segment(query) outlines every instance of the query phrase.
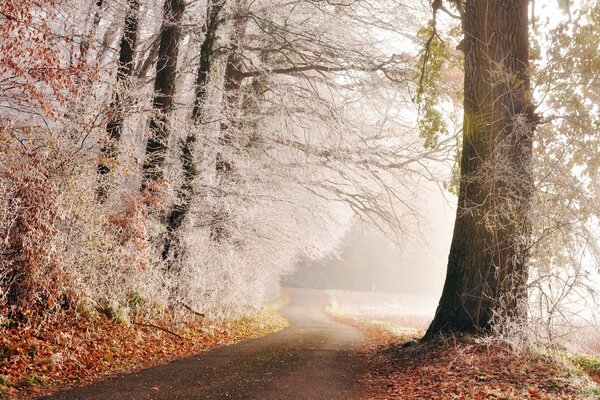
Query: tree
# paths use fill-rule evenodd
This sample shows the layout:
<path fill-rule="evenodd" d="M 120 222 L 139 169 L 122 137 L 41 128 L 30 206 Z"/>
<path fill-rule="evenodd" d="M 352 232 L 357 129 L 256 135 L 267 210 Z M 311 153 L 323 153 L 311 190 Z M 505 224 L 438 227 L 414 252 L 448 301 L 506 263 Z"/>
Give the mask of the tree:
<path fill-rule="evenodd" d="M 569 333 L 582 330 L 580 326 L 571 327 L 572 331 L 564 330 L 584 310 L 598 310 L 599 298 L 594 272 L 600 269 L 600 244 L 596 230 L 600 208 L 597 200 L 600 193 L 598 178 L 600 143 L 598 132 L 600 125 L 600 111 L 597 106 L 600 102 L 598 77 L 600 34 L 597 27 L 600 22 L 600 3 L 593 0 L 575 3 L 558 2 L 562 18 L 550 21 L 537 21 L 539 42 L 530 46 L 535 52 L 531 60 L 537 60 L 532 78 L 536 99 L 542 100 L 539 109 L 543 111 L 541 123 L 536 130 L 534 146 L 534 162 L 535 188 L 532 254 L 530 265 L 529 303 L 537 305 L 529 310 L 529 324 L 537 335 L 544 338 L 576 341 L 577 336 Z M 594 313 L 593 323 L 597 323 L 598 314 Z"/>
<path fill-rule="evenodd" d="M 168 121 L 168 116 L 173 110 L 173 98 L 176 88 L 177 65 L 181 32 L 180 24 L 185 10 L 186 2 L 182 0 L 167 0 L 164 5 L 164 14 L 160 34 L 160 41 L 156 75 L 154 83 L 155 93 L 153 103 L 153 107 L 156 114 L 152 117 L 150 124 L 150 135 L 147 141 L 146 150 L 146 156 L 143 167 L 143 174 L 142 189 L 155 189 L 151 187 L 162 179 L 164 165 L 167 154 L 169 134 Z"/>
<path fill-rule="evenodd" d="M 425 336 L 431 338 L 443 332 L 477 332 L 490 329 L 497 318 L 518 320 L 526 316 L 528 250 L 530 246 L 533 183 L 531 162 L 533 134 L 538 121 L 531 101 L 529 67 L 528 0 L 467 0 L 463 15 L 464 40 L 461 46 L 465 54 L 463 145 L 460 169 L 461 177 L 457 212 L 444 289 L 434 318 Z"/>
<path fill-rule="evenodd" d="M 226 148 L 235 145 L 230 130 L 230 124 L 236 124 L 239 119 L 241 110 L 240 100 L 242 96 L 241 88 L 244 78 L 244 60 L 240 50 L 244 42 L 248 21 L 246 16 L 249 12 L 245 0 L 236 6 L 233 21 L 231 43 L 232 51 L 228 53 L 224 75 L 223 84 L 224 94 L 223 99 L 225 108 L 236 114 L 229 117 L 229 121 L 221 123 L 219 128 L 218 139 L 219 145 Z M 218 207 L 213 213 L 211 225 L 211 237 L 216 241 L 226 240 L 228 234 L 223 223 L 230 218 L 228 211 L 222 207 Z M 231 180 L 234 172 L 234 160 L 221 152 L 217 152 L 215 166 L 216 178 L 220 181 Z"/>
<path fill-rule="evenodd" d="M 100 201 L 106 200 L 108 189 L 105 176 L 111 172 L 111 164 L 117 156 L 118 144 L 121 138 L 123 128 L 124 118 L 125 117 L 120 93 L 116 92 L 113 96 L 112 102 L 110 106 L 111 114 L 106 125 L 106 130 L 108 135 L 108 139 L 101 149 L 101 159 L 98 165 L 98 172 L 100 176 L 100 182 L 97 193 Z M 128 0 L 128 8 L 125 18 L 123 32 L 119 49 L 119 57 L 117 75 L 117 84 L 122 83 L 133 74 L 133 69 L 134 53 L 136 45 L 138 25 L 138 16 L 140 5 L 139 0 Z"/>
<path fill-rule="evenodd" d="M 54 241 L 58 234 L 54 225 L 59 213 L 60 193 L 56 177 L 61 175 L 65 160 L 60 158 L 64 147 L 53 147 L 62 138 L 75 138 L 65 129 L 63 136 L 52 136 L 47 126 L 55 126 L 67 119 L 65 111 L 72 97 L 77 97 L 80 83 L 93 79 L 94 73 L 81 54 L 75 53 L 69 45 L 74 42 L 74 37 L 58 28 L 54 22 L 63 9 L 60 1 L 18 0 L 0 2 L 0 210 L 0 233 L 4 239 L 0 247 L 0 312 L 16 319 L 26 318 L 34 311 L 45 313 L 60 302 L 53 297 L 60 275 L 55 268 L 58 251 Z"/>
<path fill-rule="evenodd" d="M 435 176 L 434 160 L 447 152 L 434 146 L 424 150 L 414 129 L 411 97 L 414 57 L 403 45 L 393 48 L 382 42 L 381 35 L 397 44 L 412 35 L 418 19 L 404 20 L 415 9 L 394 0 L 355 1 L 271 0 L 244 1 L 124 0 L 105 2 L 93 0 L 51 1 L 10 1 L 2 8 L 0 35 L 9 38 L 0 44 L 5 49 L 0 64 L 6 66 L 0 86 L 0 133 L 4 147 L 0 145 L 0 231 L 5 238 L 0 274 L 0 315 L 19 297 L 24 312 L 38 303 L 41 312 L 95 305 L 124 313 L 145 312 L 158 318 L 179 316 L 172 305 L 183 304 L 202 312 L 238 311 L 261 303 L 273 282 L 293 268 L 299 254 L 315 259 L 334 249 L 355 215 L 379 227 L 392 237 L 404 237 L 415 214 L 414 199 L 419 180 Z M 31 126 L 32 114 L 55 116 L 39 126 Z M 82 76 L 83 59 L 94 63 L 94 74 Z M 109 174 L 118 187 L 106 202 Z M 144 299 L 134 308 L 130 295 Z M 56 33 L 55 40 L 44 40 L 45 33 Z"/>
<path fill-rule="evenodd" d="M 192 123 L 200 125 L 204 122 L 204 109 L 207 87 L 209 83 L 209 75 L 214 68 L 215 60 L 218 56 L 220 50 L 215 47 L 219 44 L 218 32 L 227 19 L 223 16 L 227 4 L 225 0 L 208 0 L 206 7 L 206 15 L 204 29 L 204 38 L 200 47 L 199 62 L 196 73 L 196 78 L 194 92 L 194 100 L 192 112 Z M 197 139 L 198 129 L 191 129 L 180 142 L 181 160 L 183 176 L 177 190 L 177 203 L 173 205 L 167 216 L 166 223 L 167 234 L 162 254 L 163 259 L 168 258 L 171 254 L 172 247 L 177 238 L 177 234 L 189 211 L 194 195 L 194 180 L 197 175 L 197 167 L 194 158 L 195 146 Z"/>
<path fill-rule="evenodd" d="M 218 43 L 208 46 L 209 23 L 199 37 L 199 48 L 215 49 L 199 52 L 199 60 L 210 54 L 210 68 L 200 67 L 200 61 L 188 75 L 204 78 L 195 67 L 211 72 L 200 84 L 189 81 L 177 91 L 187 93 L 188 112 L 179 122 L 187 129 L 173 129 L 173 135 L 184 142 L 191 134 L 190 153 L 197 175 L 187 185 L 185 162 L 178 162 L 172 183 L 193 193 L 184 209 L 184 197 L 176 199 L 176 207 L 187 210 L 184 223 L 174 233 L 173 246 L 168 260 L 175 296 L 199 310 L 210 310 L 212 304 L 244 303 L 261 297 L 266 284 L 293 268 L 297 254 L 319 258 L 336 246 L 354 214 L 377 226 L 395 238 L 405 237 L 414 216 L 414 188 L 420 178 L 426 179 L 435 158 L 444 152 L 437 149 L 423 151 L 420 140 L 409 122 L 402 118 L 413 105 L 406 90 L 411 81 L 414 63 L 411 54 L 381 44 L 381 38 L 366 34 L 376 15 L 387 19 L 397 2 L 380 1 L 376 4 L 348 1 L 332 4 L 302 0 L 290 2 L 264 0 L 242 7 L 238 1 L 229 13 L 223 11 Z M 201 123 L 187 120 L 199 103 Z M 409 30 L 410 26 L 380 22 L 382 28 L 396 26 Z M 389 30 L 387 34 L 402 40 L 403 32 Z M 200 91 L 202 102 L 196 101 Z M 211 15 L 203 12 L 192 15 Z"/>

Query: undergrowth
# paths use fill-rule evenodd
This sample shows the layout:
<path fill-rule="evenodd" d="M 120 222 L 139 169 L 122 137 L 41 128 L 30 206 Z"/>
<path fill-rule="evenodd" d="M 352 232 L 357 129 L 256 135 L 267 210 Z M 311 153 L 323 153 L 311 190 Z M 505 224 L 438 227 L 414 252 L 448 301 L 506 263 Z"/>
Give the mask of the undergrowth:
<path fill-rule="evenodd" d="M 31 330 L 19 326 L 0 330 L 0 396 L 18 399 L 29 399 L 73 386 L 89 383 L 115 373 L 124 373 L 151 366 L 217 347 L 268 334 L 284 328 L 288 322 L 276 312 L 285 303 L 286 299 L 280 299 L 251 314 L 225 320 L 211 320 L 199 317 L 184 324 L 145 321 L 138 323 L 123 323 L 117 318 L 110 318 L 100 315 L 88 318 L 72 318 L 51 321 L 44 329 Z"/>

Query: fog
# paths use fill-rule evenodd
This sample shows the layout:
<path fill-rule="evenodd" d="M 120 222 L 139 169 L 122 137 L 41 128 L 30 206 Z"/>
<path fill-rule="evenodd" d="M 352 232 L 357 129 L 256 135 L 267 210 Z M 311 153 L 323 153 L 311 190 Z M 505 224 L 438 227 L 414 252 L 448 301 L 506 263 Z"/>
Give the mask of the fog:
<path fill-rule="evenodd" d="M 385 292 L 432 297 L 439 296 L 443 286 L 454 218 L 455 197 L 431 185 L 424 203 L 420 205 L 421 212 L 420 225 L 415 231 L 414 237 L 407 238 L 400 244 L 396 244 L 368 225 L 357 220 L 346 236 L 338 252 L 316 261 L 300 260 L 294 274 L 284 279 L 282 285 L 289 286 L 322 289 L 330 289 L 375 292 Z"/>

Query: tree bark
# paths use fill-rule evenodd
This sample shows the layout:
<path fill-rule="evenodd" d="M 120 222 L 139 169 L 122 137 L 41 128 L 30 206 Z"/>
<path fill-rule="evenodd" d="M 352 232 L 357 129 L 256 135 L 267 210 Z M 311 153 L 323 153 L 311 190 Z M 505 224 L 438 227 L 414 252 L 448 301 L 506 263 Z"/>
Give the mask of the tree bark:
<path fill-rule="evenodd" d="M 217 33 L 219 26 L 223 23 L 223 18 L 221 12 L 225 6 L 225 0 L 209 0 L 207 6 L 207 14 L 206 18 L 205 37 L 201 46 L 200 59 L 196 76 L 195 99 L 192 115 L 193 120 L 198 123 L 201 123 L 203 119 L 203 106 L 206 94 L 206 86 L 214 55 L 216 42 L 218 38 Z"/>
<path fill-rule="evenodd" d="M 185 0 L 166 0 L 164 7 L 164 15 L 161 29 L 157 71 L 154 83 L 155 94 L 153 104 L 154 113 L 150 122 L 150 135 L 147 142 L 145 159 L 143 167 L 143 173 L 142 190 L 157 191 L 155 185 L 162 179 L 164 174 L 163 170 L 167 152 L 169 135 L 168 116 L 173 111 L 173 98 L 176 88 L 177 63 L 181 33 L 181 22 L 185 9 Z"/>
<path fill-rule="evenodd" d="M 435 317 L 426 334 L 425 340 L 449 332 L 480 332 L 490 330 L 496 321 L 501 324 L 509 319 L 520 320 L 526 317 L 527 282 L 528 276 L 527 265 L 531 226 L 530 211 L 533 191 L 531 161 L 533 136 L 537 120 L 530 98 L 529 69 L 528 0 L 467 0 L 463 20 L 465 61 L 463 146 L 461 164 L 461 179 L 456 219 L 448 263 L 446 281 Z"/>
<path fill-rule="evenodd" d="M 197 139 L 194 132 L 190 132 L 180 143 L 181 159 L 183 170 L 183 182 L 177 190 L 178 202 L 170 211 L 167 217 L 167 233 L 162 254 L 164 260 L 171 256 L 173 246 L 176 244 L 176 234 L 188 214 L 194 194 L 193 182 L 197 175 L 197 167 L 193 156 Z M 200 49 L 200 60 L 197 71 L 196 78 L 195 100 L 192 112 L 192 119 L 197 124 L 201 124 L 203 120 L 203 108 L 206 92 L 206 86 L 213 61 L 218 29 L 222 22 L 221 12 L 224 6 L 224 2 L 214 1 L 209 1 L 207 5 L 207 11 L 205 31 L 205 36 Z"/>
<path fill-rule="evenodd" d="M 100 202 L 104 202 L 108 194 L 108 182 L 106 182 L 106 176 L 111 172 L 111 164 L 113 164 L 118 154 L 118 144 L 121 138 L 124 119 L 124 112 L 122 102 L 119 93 L 115 93 L 109 108 L 110 112 L 109 119 L 106 126 L 106 131 L 108 135 L 107 141 L 101 149 L 100 160 L 97 168 L 99 176 L 99 186 L 97 190 L 97 197 Z M 138 0 L 128 0 L 128 10 L 125 18 L 125 22 L 123 34 L 120 44 L 119 59 L 117 74 L 117 85 L 131 76 L 133 71 L 134 52 L 136 44 L 138 27 L 138 17 L 140 5 Z"/>
<path fill-rule="evenodd" d="M 233 48 L 228 55 L 224 79 L 224 97 L 225 107 L 229 112 L 231 121 L 221 123 L 218 141 L 222 148 L 227 148 L 232 146 L 234 140 L 231 133 L 231 127 L 235 127 L 236 121 L 235 112 L 240 109 L 241 89 L 242 83 L 245 77 L 244 70 L 243 59 L 240 52 L 246 31 L 247 23 L 247 19 L 243 18 L 234 18 L 232 44 Z M 230 235 L 226 227 L 226 223 L 230 218 L 230 214 L 225 207 L 220 207 L 213 211 L 211 227 L 211 237 L 214 241 L 219 242 L 226 240 Z M 217 181 L 221 183 L 231 179 L 234 171 L 234 160 L 221 152 L 217 152 L 216 156 L 215 169 Z M 237 8 L 238 17 L 244 10 L 245 2 Z"/>
<path fill-rule="evenodd" d="M 192 118 L 196 124 L 201 124 L 205 121 L 204 109 L 209 81 L 209 75 L 215 66 L 216 60 L 221 50 L 217 49 L 218 33 L 220 28 L 225 21 L 224 11 L 227 4 L 225 0 L 208 1 L 207 8 L 207 17 L 205 31 L 205 37 L 201 46 L 200 57 L 196 78 L 196 93 L 194 105 L 192 112 Z M 178 203 L 171 210 L 167 218 L 167 235 L 162 255 L 165 260 L 174 254 L 173 247 L 176 246 L 177 233 L 189 212 L 192 200 L 194 196 L 193 182 L 197 175 L 197 168 L 193 156 L 197 139 L 193 131 L 180 143 L 181 153 L 181 160 L 183 168 L 183 180 L 181 186 L 177 189 L 178 197 Z M 238 94 L 243 77 L 240 70 L 241 64 L 241 58 L 236 48 L 231 50 L 227 60 L 224 82 L 225 102 L 229 102 L 233 93 Z M 245 22 L 236 21 L 234 28 L 234 41 L 239 41 L 245 26 Z M 216 166 L 217 174 L 223 171 L 225 167 L 222 156 L 217 154 Z M 211 236 L 215 238 L 215 225 L 214 222 L 211 226 Z M 237 4 L 236 13 L 243 9 L 243 5 Z M 217 216 L 213 214 L 213 222 Z M 221 142 L 224 136 L 218 138 Z"/>

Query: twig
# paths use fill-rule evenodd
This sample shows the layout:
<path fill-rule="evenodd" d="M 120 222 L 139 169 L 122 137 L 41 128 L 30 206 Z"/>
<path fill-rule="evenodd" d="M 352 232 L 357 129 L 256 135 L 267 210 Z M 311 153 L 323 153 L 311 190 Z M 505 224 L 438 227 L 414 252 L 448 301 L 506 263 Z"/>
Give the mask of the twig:
<path fill-rule="evenodd" d="M 197 311 L 195 310 L 190 306 L 182 302 L 178 302 L 178 304 L 192 313 L 196 315 L 201 317 L 205 317 L 205 314 Z"/>
<path fill-rule="evenodd" d="M 185 338 L 174 332 L 166 328 L 156 325 L 148 323 L 135 322 L 135 320 L 133 323 L 140 326 L 147 327 L 155 328 L 161 330 L 179 338 L 183 340 L 185 340 Z"/>

